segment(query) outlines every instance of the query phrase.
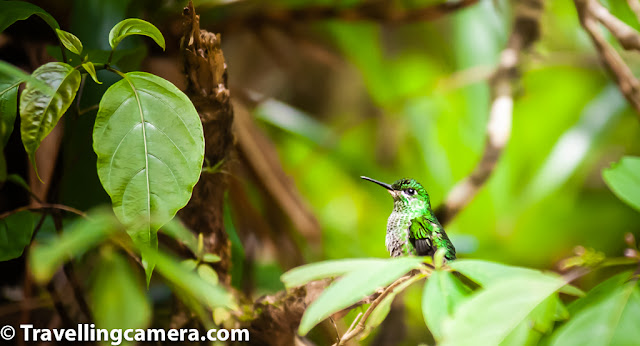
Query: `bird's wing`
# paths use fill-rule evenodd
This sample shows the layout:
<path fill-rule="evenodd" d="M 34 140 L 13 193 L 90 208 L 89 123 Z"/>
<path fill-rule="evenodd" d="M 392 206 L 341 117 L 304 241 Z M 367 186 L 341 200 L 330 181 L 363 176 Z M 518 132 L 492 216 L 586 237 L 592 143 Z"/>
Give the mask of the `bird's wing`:
<path fill-rule="evenodd" d="M 412 219 L 409 227 L 410 239 L 416 250 L 418 255 L 423 256 L 430 256 L 434 254 L 437 249 L 443 247 L 447 249 L 445 256 L 449 261 L 455 259 L 455 250 L 444 229 L 436 219 L 424 215 Z"/>
<path fill-rule="evenodd" d="M 422 256 L 431 255 L 435 252 L 433 245 L 432 237 L 434 232 L 433 225 L 426 216 L 420 216 L 411 220 L 411 223 L 409 227 L 409 235 L 411 242 L 414 246 L 416 250 L 418 255 Z"/>

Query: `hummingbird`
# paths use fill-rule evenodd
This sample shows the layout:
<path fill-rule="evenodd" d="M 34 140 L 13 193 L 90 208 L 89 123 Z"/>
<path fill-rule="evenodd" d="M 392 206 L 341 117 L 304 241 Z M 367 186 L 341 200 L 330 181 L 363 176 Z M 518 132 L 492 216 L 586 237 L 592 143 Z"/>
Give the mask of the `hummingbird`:
<path fill-rule="evenodd" d="M 435 216 L 431 208 L 429 195 L 422 185 L 415 180 L 406 178 L 398 180 L 390 185 L 361 175 L 361 178 L 377 184 L 385 188 L 392 196 L 394 200 L 393 210 L 388 219 L 385 245 L 392 258 L 405 255 L 432 256 L 440 247 L 445 249 L 445 258 L 450 261 L 456 259 L 456 254 L 454 246 L 446 234 L 444 229 Z"/>

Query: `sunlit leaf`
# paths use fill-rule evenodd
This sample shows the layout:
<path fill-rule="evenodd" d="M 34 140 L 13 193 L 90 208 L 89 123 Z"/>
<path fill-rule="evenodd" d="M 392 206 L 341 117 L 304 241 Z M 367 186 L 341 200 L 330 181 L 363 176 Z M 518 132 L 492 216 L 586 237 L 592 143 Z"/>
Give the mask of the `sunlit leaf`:
<path fill-rule="evenodd" d="M 141 249 L 148 281 L 154 267 L 147 252 L 155 252 L 157 248 L 157 230 L 175 216 L 176 212 L 186 204 L 199 177 L 204 156 L 204 137 L 200 119 L 191 101 L 171 83 L 157 76 L 141 72 L 134 72 L 123 75 L 122 80 L 112 85 L 102 97 L 93 132 L 93 148 L 97 155 L 98 176 L 106 192 L 110 195 L 116 216 L 125 224 L 135 244 Z"/>
<path fill-rule="evenodd" d="M 52 62 L 41 66 L 33 72 L 32 76 L 50 86 L 54 93 L 50 94 L 44 92 L 28 81 L 25 88 L 20 97 L 21 137 L 26 151 L 36 172 L 35 153 L 43 139 L 50 133 L 71 104 L 79 87 L 81 79 L 80 72 L 68 64 L 57 62 Z"/>
<path fill-rule="evenodd" d="M 99 209 L 89 213 L 90 217 L 86 219 L 82 218 L 79 219 L 65 229 L 63 234 L 46 244 L 37 244 L 31 248 L 29 259 L 30 269 L 36 281 L 41 282 L 46 282 L 51 278 L 60 265 L 69 260 L 73 257 L 79 255 L 92 248 L 105 239 L 111 234 L 119 229 L 120 225 L 111 212 Z"/>
<path fill-rule="evenodd" d="M 627 156 L 603 171 L 603 178 L 611 190 L 622 200 L 640 212 L 640 158 Z"/>
<path fill-rule="evenodd" d="M 504 341 L 536 308 L 567 283 L 563 279 L 541 275 L 533 276 L 517 276 L 497 282 L 488 286 L 461 303 L 455 311 L 452 319 L 445 321 L 443 328 L 443 340 L 441 345 L 497 345 Z"/>
<path fill-rule="evenodd" d="M 83 46 L 80 40 L 73 34 L 56 28 L 55 30 L 58 37 L 60 41 L 68 50 L 77 55 L 81 55 L 83 50 Z"/>
<path fill-rule="evenodd" d="M 301 321 L 298 331 L 299 335 L 306 335 L 313 327 L 327 318 L 332 314 L 357 302 L 375 292 L 375 290 L 386 286 L 411 270 L 419 267 L 425 259 L 418 257 L 404 257 L 389 259 L 373 267 L 365 267 L 355 271 L 350 272 L 334 283 L 325 290 L 316 301 L 311 304 L 305 312 Z"/>
<path fill-rule="evenodd" d="M 215 263 L 221 261 L 221 258 L 217 255 L 210 253 L 205 253 L 202 257 L 202 261 L 209 263 Z"/>
<path fill-rule="evenodd" d="M 2 32 L 9 26 L 19 20 L 23 20 L 28 18 L 32 15 L 36 15 L 43 19 L 52 29 L 60 28 L 57 21 L 49 14 L 40 7 L 24 1 L 0 1 L 0 24 L 0 32 Z"/>
<path fill-rule="evenodd" d="M 198 266 L 197 271 L 198 275 L 204 280 L 213 285 L 217 285 L 219 283 L 219 279 L 217 274 L 210 266 L 206 265 L 202 265 Z"/>
<path fill-rule="evenodd" d="M 444 271 L 434 271 L 427 280 L 424 287 L 422 299 L 422 309 L 426 324 L 436 340 L 441 340 L 443 334 L 442 329 L 442 325 L 445 319 L 451 317 L 455 309 L 460 303 L 466 299 L 471 290 L 450 272 Z"/>
<path fill-rule="evenodd" d="M 83 68 L 84 68 L 94 81 L 98 84 L 102 84 L 103 83 L 98 80 L 94 64 L 90 61 L 87 62 L 83 63 L 82 64 Z"/>
<path fill-rule="evenodd" d="M 640 316 L 640 290 L 637 280 L 630 280 L 630 272 L 626 272 L 615 276 L 597 286 L 584 297 L 574 302 L 569 308 L 572 318 L 553 335 L 550 345 L 635 345 L 640 339 L 640 330 L 638 326 L 638 316 Z"/>
<path fill-rule="evenodd" d="M 149 325 L 151 316 L 151 308 L 142 284 L 133 270 L 130 263 L 117 253 L 110 251 L 106 252 L 95 268 L 95 278 L 91 286 L 91 308 L 95 322 L 96 328 L 103 328 L 108 330 L 117 329 L 133 329 L 144 328 Z M 123 344 L 130 345 L 134 343 L 123 340 Z"/>
<path fill-rule="evenodd" d="M 21 211 L 0 220 L 0 261 L 4 261 L 19 257 L 21 256 L 25 247 L 30 244 L 34 228 L 34 215 L 29 211 Z"/>
<path fill-rule="evenodd" d="M 120 22 L 113 27 L 109 34 L 109 43 L 114 50 L 122 40 L 128 36 L 133 35 L 143 35 L 152 38 L 164 51 L 165 47 L 165 41 L 163 36 L 159 30 L 152 24 L 144 20 L 133 18 L 129 18 Z"/>
<path fill-rule="evenodd" d="M 313 263 L 294 268 L 288 271 L 281 276 L 281 280 L 288 288 L 302 285 L 312 281 L 330 277 L 336 277 L 354 271 L 362 270 L 366 268 L 374 268 L 383 264 L 388 260 L 375 258 L 369 259 L 355 259 L 333 260 Z"/>

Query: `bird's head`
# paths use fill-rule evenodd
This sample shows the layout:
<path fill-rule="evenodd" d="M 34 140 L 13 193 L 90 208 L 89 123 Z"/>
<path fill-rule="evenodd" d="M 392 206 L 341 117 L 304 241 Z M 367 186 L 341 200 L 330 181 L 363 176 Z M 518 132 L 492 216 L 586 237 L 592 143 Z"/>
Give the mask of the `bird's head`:
<path fill-rule="evenodd" d="M 361 175 L 361 178 L 377 184 L 387 189 L 394 199 L 394 210 L 402 211 L 406 210 L 417 211 L 421 211 L 430 209 L 430 199 L 428 193 L 420 183 L 413 179 L 404 178 L 398 180 L 392 184 L 387 184 Z"/>

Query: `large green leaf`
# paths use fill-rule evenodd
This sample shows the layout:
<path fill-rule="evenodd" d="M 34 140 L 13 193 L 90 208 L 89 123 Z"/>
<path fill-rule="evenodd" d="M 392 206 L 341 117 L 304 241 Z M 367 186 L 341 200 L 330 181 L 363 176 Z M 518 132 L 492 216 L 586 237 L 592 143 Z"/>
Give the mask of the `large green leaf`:
<path fill-rule="evenodd" d="M 137 329 L 147 327 L 150 321 L 151 313 L 151 308 L 144 291 L 144 287 L 138 279 L 130 264 L 118 253 L 106 250 L 95 270 L 95 277 L 91 286 L 91 307 L 96 327 L 109 330 L 116 329 Z M 125 340 L 122 344 L 127 345 L 134 344 Z"/>
<path fill-rule="evenodd" d="M 452 319 L 446 320 L 443 326 L 443 339 L 441 345 L 497 345 L 504 341 L 538 307 L 557 291 L 567 283 L 563 279 L 540 275 L 519 276 L 499 281 L 483 289 L 458 305 Z"/>
<path fill-rule="evenodd" d="M 559 318 L 557 312 L 559 307 L 563 306 L 556 292 L 544 300 L 524 319 L 520 323 L 499 345 L 504 346 L 537 345 L 541 337 L 552 329 L 554 322 L 566 318 Z"/>
<path fill-rule="evenodd" d="M 555 278 L 559 276 L 554 273 L 544 273 L 538 270 L 513 266 L 488 261 L 469 259 L 454 261 L 448 264 L 453 269 L 463 274 L 480 285 L 486 287 L 502 280 L 509 279 L 515 277 L 534 278 L 545 276 Z M 577 296 L 585 295 L 582 291 L 575 287 L 568 284 L 561 288 L 561 292 Z"/>
<path fill-rule="evenodd" d="M 471 290 L 450 272 L 444 271 L 434 271 L 427 280 L 424 287 L 422 301 L 422 309 L 426 324 L 434 337 L 438 341 L 442 339 L 442 325 L 445 319 L 451 317 L 455 309 L 469 294 Z"/>
<path fill-rule="evenodd" d="M 105 93 L 100 103 L 93 134 L 93 148 L 97 155 L 98 176 L 106 192 L 110 195 L 116 216 L 127 226 L 130 235 L 142 253 L 148 281 L 154 266 L 148 253 L 157 250 L 157 230 L 175 216 L 176 212 L 186 204 L 199 177 L 204 156 L 204 136 L 199 116 L 190 100 L 171 83 L 159 77 L 143 72 L 126 73 L 123 79 L 111 86 Z"/>
<path fill-rule="evenodd" d="M 302 285 L 312 281 L 330 277 L 336 277 L 345 274 L 349 272 L 361 270 L 367 268 L 374 268 L 386 262 L 386 259 L 372 258 L 368 259 L 354 259 L 332 260 L 314 263 L 294 268 L 288 271 L 281 276 L 281 280 L 288 288 Z"/>
<path fill-rule="evenodd" d="M 77 220 L 73 224 L 66 228 L 63 234 L 47 244 L 37 244 L 30 250 L 29 262 L 32 274 L 36 281 L 45 282 L 50 279 L 61 264 L 75 256 L 80 255 L 105 239 L 113 232 L 118 230 L 121 227 L 111 212 L 99 209 L 89 213 L 90 218 Z"/>
<path fill-rule="evenodd" d="M 30 243 L 34 228 L 34 218 L 32 213 L 28 211 L 21 211 L 0 220 L 0 261 L 4 261 L 19 257 L 21 256 L 25 247 Z"/>
<path fill-rule="evenodd" d="M 552 345 L 636 345 L 640 339 L 639 319 L 640 315 L 640 288 L 637 280 L 629 280 L 631 275 L 628 271 L 613 277 L 597 286 L 584 297 L 574 302 L 569 308 L 572 318 L 555 333 L 550 343 Z"/>
<path fill-rule="evenodd" d="M 0 1 L 0 32 L 2 32 L 10 25 L 19 20 L 23 20 L 28 18 L 32 15 L 37 15 L 40 17 L 53 29 L 59 28 L 57 21 L 49 14 L 41 8 L 33 4 L 22 1 Z"/>
<path fill-rule="evenodd" d="M 33 72 L 32 76 L 48 85 L 54 90 L 53 94 L 47 93 L 29 81 L 21 95 L 20 100 L 21 134 L 24 147 L 35 169 L 35 153 L 41 142 L 53 129 L 72 102 L 80 85 L 81 75 L 79 71 L 67 64 L 59 62 L 51 62 L 40 67 Z"/>
<path fill-rule="evenodd" d="M 308 308 L 305 312 L 301 321 L 298 332 L 301 335 L 305 335 L 316 325 L 321 322 L 332 314 L 350 306 L 351 305 L 372 294 L 379 288 L 386 286 L 411 270 L 420 267 L 424 259 L 420 257 L 405 257 L 388 259 L 374 267 L 364 267 L 359 270 L 350 272 L 327 288 Z"/>
<path fill-rule="evenodd" d="M 640 212 L 640 158 L 627 156 L 622 158 L 619 162 L 614 164 L 603 171 L 603 178 L 611 190 L 622 200 Z"/>
<path fill-rule="evenodd" d="M 109 34 L 109 43 L 114 50 L 122 40 L 128 36 L 133 35 L 142 35 L 150 37 L 164 50 L 165 48 L 165 41 L 163 36 L 159 30 L 152 24 L 143 20 L 135 18 L 129 18 L 120 22 L 113 27 Z"/>

